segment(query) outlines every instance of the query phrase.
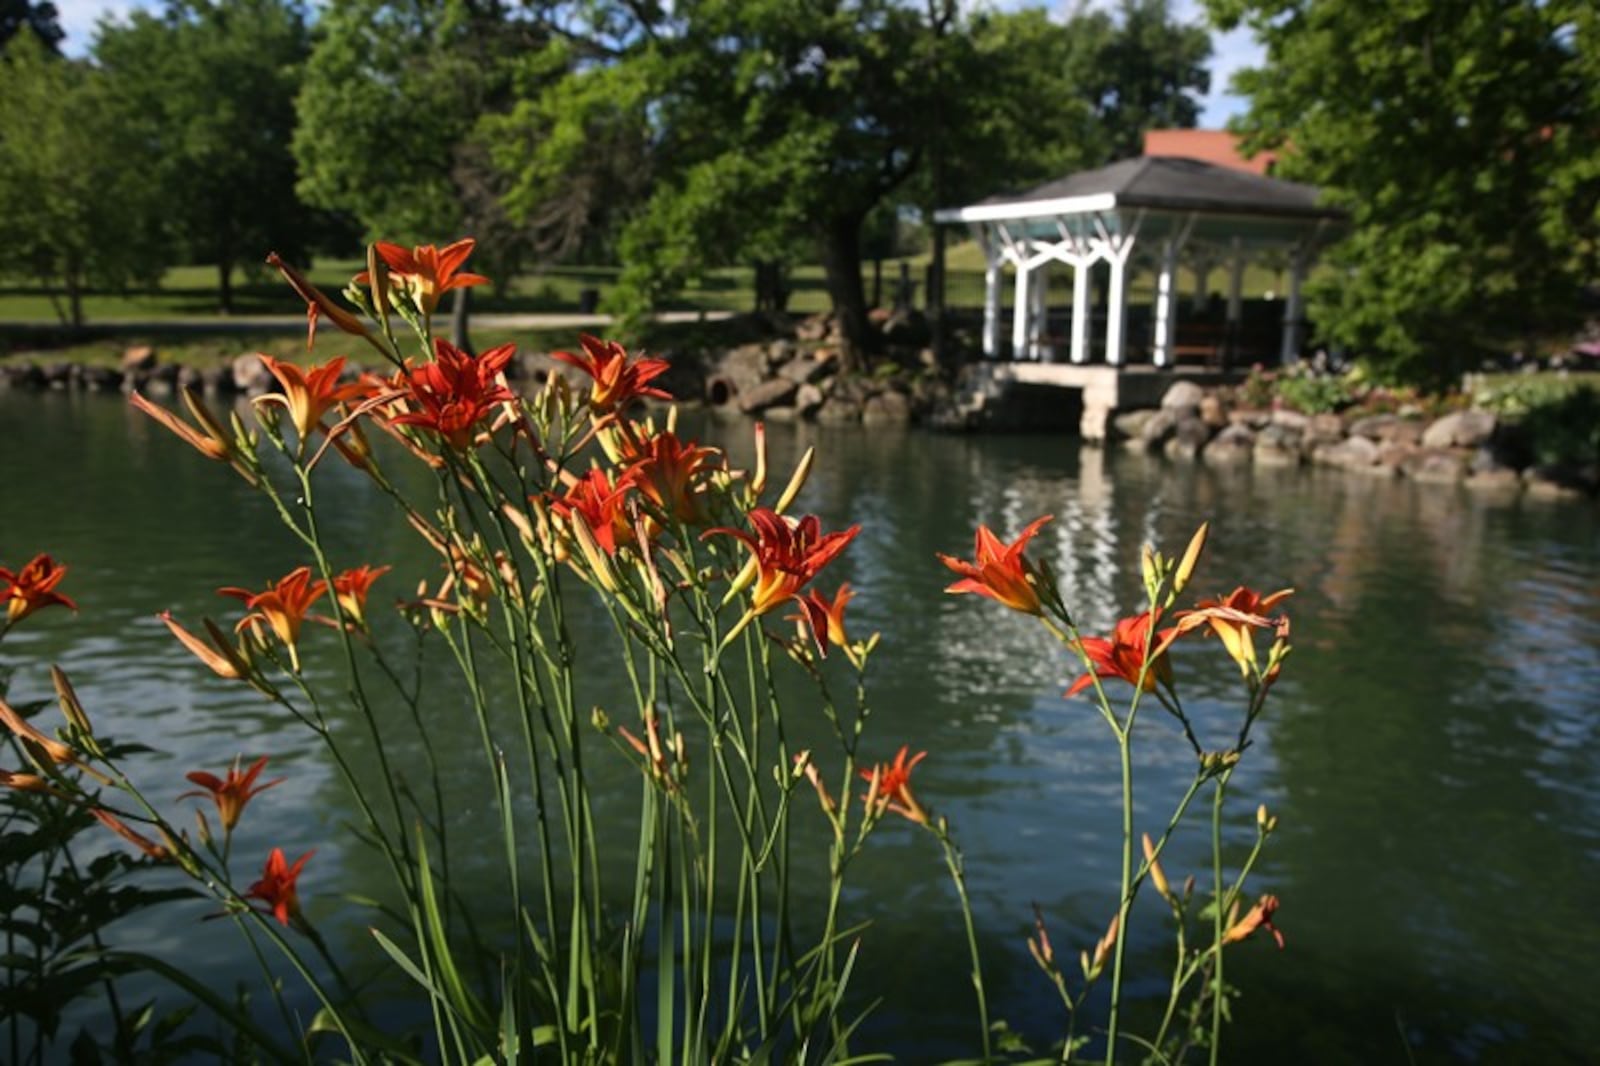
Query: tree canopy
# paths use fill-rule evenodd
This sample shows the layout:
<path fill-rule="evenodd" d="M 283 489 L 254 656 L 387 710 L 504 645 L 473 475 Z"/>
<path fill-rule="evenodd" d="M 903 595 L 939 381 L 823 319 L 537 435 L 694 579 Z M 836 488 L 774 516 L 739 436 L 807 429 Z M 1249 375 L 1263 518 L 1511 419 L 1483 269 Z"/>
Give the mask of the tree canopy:
<path fill-rule="evenodd" d="M 82 298 L 88 285 L 120 287 L 134 281 L 152 280 L 166 261 L 166 242 L 159 225 L 162 190 L 148 178 L 154 164 L 134 110 L 102 73 L 86 63 L 59 58 L 33 33 L 19 33 L 0 54 L 0 242 L 7 250 L 0 272 L 40 280 L 64 302 L 58 308 L 61 318 L 77 326 L 83 322 Z"/>
<path fill-rule="evenodd" d="M 1247 24 L 1267 46 L 1266 66 L 1240 73 L 1234 85 L 1252 100 L 1240 127 L 1253 147 L 1284 147 L 1279 174 L 1320 184 L 1329 200 L 1351 212 L 1353 231 L 1328 257 L 1331 266 L 1310 285 L 1311 312 L 1327 339 L 1378 359 L 1405 375 L 1445 374 L 1485 351 L 1520 346 L 1571 321 L 1580 308 L 1581 290 L 1595 280 L 1600 233 L 1600 11 L 1582 0 L 1417 0 L 1378 4 L 1347 0 L 1207 0 L 1211 13 L 1226 27 Z"/>
<path fill-rule="evenodd" d="M 619 228 L 625 299 L 648 305 L 706 266 L 735 259 L 820 257 L 851 358 L 865 343 L 865 299 L 861 281 L 861 230 L 870 212 L 888 200 L 933 207 L 996 182 L 1049 176 L 1048 167 L 1100 160 L 1118 141 L 1093 136 L 1095 120 L 1123 105 L 1086 80 L 1089 71 L 1114 53 L 1085 50 L 1078 25 L 1053 22 L 1041 11 L 968 13 L 953 0 L 914 5 L 888 0 L 680 0 L 669 7 L 621 3 L 557 9 L 550 22 L 551 47 L 523 61 L 523 84 L 543 76 L 545 86 L 481 128 L 497 160 L 514 181 L 507 192 L 512 209 L 532 214 L 594 163 L 595 137 L 649 147 L 650 182 Z M 1096 22 L 1122 43 L 1125 21 L 1143 38 L 1149 29 L 1126 13 L 1124 22 Z M 1204 79 L 1179 70 L 1165 79 L 1177 92 L 1204 87 Z M 1165 19 L 1166 5 L 1160 1 L 1125 4 L 1125 11 Z"/>
<path fill-rule="evenodd" d="M 48 50 L 57 51 L 65 35 L 59 24 L 59 12 L 55 5 L 47 0 L 0 0 L 0 49 L 22 30 L 27 28 Z"/>
<path fill-rule="evenodd" d="M 133 110 L 154 154 L 154 167 L 145 177 L 183 210 L 164 213 L 184 260 L 218 267 L 221 310 L 232 311 L 232 274 L 240 263 L 254 268 L 271 248 L 292 259 L 304 258 L 317 218 L 295 195 L 295 163 L 288 146 L 295 127 L 294 99 L 309 46 L 303 11 L 290 0 L 171 0 L 160 15 L 135 10 L 126 22 L 103 24 L 94 48 L 95 60 Z"/>

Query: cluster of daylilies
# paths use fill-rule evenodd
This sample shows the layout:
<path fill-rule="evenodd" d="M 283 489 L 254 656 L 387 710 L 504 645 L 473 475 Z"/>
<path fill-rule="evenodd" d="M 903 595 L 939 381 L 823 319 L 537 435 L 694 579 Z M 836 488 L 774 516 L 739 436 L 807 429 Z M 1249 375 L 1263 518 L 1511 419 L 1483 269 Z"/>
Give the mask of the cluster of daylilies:
<path fill-rule="evenodd" d="M 138 395 L 131 402 L 210 460 L 226 464 L 267 497 L 306 550 L 306 563 L 263 587 L 219 589 L 244 605 L 231 626 L 206 617 L 196 629 L 160 614 L 177 639 L 217 676 L 251 686 L 304 724 L 351 790 L 362 838 L 393 873 L 393 895 L 371 919 L 376 959 L 410 977 L 429 1006 L 430 1034 L 379 1034 L 369 1008 L 301 909 L 297 882 L 311 854 L 292 862 L 274 848 L 254 884 L 235 890 L 228 867 L 232 834 L 250 800 L 284 779 L 258 781 L 268 759 L 187 777 L 214 804 L 221 840 L 200 814 L 197 840 L 170 822 L 98 745 L 74 694 L 62 737 L 49 737 L 1 701 L 0 716 L 35 765 L 0 780 L 83 803 L 151 860 L 176 865 L 239 920 L 256 922 L 299 969 L 322 1009 L 302 1041 L 339 1034 L 349 1056 L 510 1061 L 535 1054 L 600 1061 L 823 1060 L 850 1056 L 863 997 L 845 995 L 861 940 L 841 914 L 848 867 L 886 814 L 903 816 L 939 841 L 966 925 L 984 1061 L 999 1061 L 960 854 L 949 824 L 914 793 L 910 777 L 926 752 L 869 762 L 859 756 L 870 712 L 866 679 L 877 636 L 853 641 L 846 627 L 849 585 L 824 593 L 816 583 L 860 530 L 825 531 L 817 517 L 791 513 L 812 465 L 810 452 L 771 499 L 761 427 L 753 470 L 731 468 L 721 450 L 678 437 L 674 409 L 660 423 L 634 417 L 640 401 L 671 399 L 658 383 L 669 364 L 584 335 L 579 352 L 556 354 L 588 389 L 553 374 L 527 398 L 507 383 L 512 345 L 473 355 L 432 336 L 431 319 L 442 293 L 487 279 L 463 272 L 471 240 L 438 249 L 376 243 L 339 303 L 274 256 L 270 259 L 307 303 L 310 338 L 323 320 L 372 347 L 388 369 L 354 374 L 342 358 L 309 368 L 261 356 L 282 391 L 255 399 L 253 423 L 218 416 L 186 389 L 187 419 Z M 980 525 L 972 561 L 940 556 L 960 577 L 947 591 L 979 594 L 1039 620 L 1083 666 L 1068 695 L 1090 692 L 1118 742 L 1125 776 L 1121 886 L 1107 933 L 1082 954 L 1082 981 L 1067 981 L 1039 915 L 1029 951 L 1060 993 L 1068 1018 L 1054 1060 L 1073 1060 L 1091 1037 L 1076 1030 L 1090 991 L 1109 967 L 1112 1005 L 1100 1042 L 1108 1062 L 1132 1048 L 1121 1029 L 1125 934 L 1140 886 L 1151 883 L 1177 925 L 1178 957 L 1167 1016 L 1147 1045 L 1176 1062 L 1200 1042 L 1215 1056 L 1224 1002 L 1222 948 L 1272 925 L 1273 896 L 1243 908 L 1242 884 L 1275 820 L 1258 812 L 1258 845 L 1232 879 L 1224 878 L 1220 834 L 1225 789 L 1289 649 L 1287 620 L 1273 613 L 1288 591 L 1261 596 L 1248 589 L 1179 609 L 1205 541 L 1204 527 L 1176 562 L 1146 550 L 1147 605 L 1104 637 L 1082 635 L 1047 563 L 1026 554 L 1045 516 L 1007 544 Z M 318 528 L 318 465 L 332 456 L 364 473 L 436 555 L 444 573 L 397 600 L 399 619 L 417 640 L 443 643 L 468 695 L 495 807 L 508 926 L 485 929 L 481 903 L 462 897 L 460 844 L 453 854 L 429 730 L 460 728 L 425 716 L 421 683 L 387 643 L 368 602 L 387 565 L 335 565 Z M 1194 754 L 1194 783 L 1163 831 L 1136 855 L 1129 748 L 1135 719 L 1148 696 L 1179 725 Z M 1169 652 L 1180 638 L 1211 634 L 1241 670 L 1247 707 L 1227 744 L 1208 750 L 1182 705 Z M 638 872 L 622 891 L 605 881 L 596 850 L 589 761 L 598 742 L 635 764 L 641 779 Z M 1174 891 L 1159 857 L 1193 798 L 1210 785 L 1217 850 L 1207 938 L 1192 940 L 1194 880 Z M 44 605 L 74 605 L 55 590 L 64 569 L 42 555 L 16 573 L 0 568 L 0 632 Z M 579 709 L 577 675 L 620 664 L 630 681 L 637 727 L 619 723 L 619 709 Z M 566 621 L 576 581 L 610 618 L 618 643 L 598 660 L 573 644 Z M 825 864 L 792 853 L 789 825 L 802 782 L 832 829 Z M 320 693 L 301 666 L 308 621 L 321 625 L 346 666 L 337 694 Z M 391 751 L 401 730 L 415 730 L 432 769 L 433 791 L 396 787 Z M 837 751 L 794 750 L 786 715 L 819 713 L 831 727 Z M 790 662 L 814 683 L 814 708 L 784 708 L 776 678 Z M 406 495 L 388 468 L 413 460 L 435 473 L 422 500 Z M 801 922 L 790 902 L 803 878 L 827 905 L 820 927 Z M 362 776 L 346 753 L 354 729 L 377 757 L 380 777 Z M 397 317 L 418 337 L 422 359 L 407 355 L 394 329 Z M 322 958 L 311 962 L 272 924 L 302 933 Z M 1132 686 L 1127 708 L 1113 708 L 1110 681 Z M 509 731 L 490 703 L 508 700 L 517 726 Z M 1256 632 L 1271 633 L 1270 649 L 1258 656 Z M 335 711 L 349 693 L 358 719 Z"/>

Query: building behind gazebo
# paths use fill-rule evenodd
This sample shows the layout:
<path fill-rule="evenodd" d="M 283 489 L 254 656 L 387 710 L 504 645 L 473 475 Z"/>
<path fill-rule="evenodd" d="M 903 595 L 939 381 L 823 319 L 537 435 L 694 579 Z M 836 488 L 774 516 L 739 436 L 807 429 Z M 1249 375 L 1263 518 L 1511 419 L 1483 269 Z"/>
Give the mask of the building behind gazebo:
<path fill-rule="evenodd" d="M 1318 250 L 1337 234 L 1343 213 L 1318 205 L 1316 188 L 1195 159 L 1146 155 L 1058 179 L 1017 194 L 994 196 L 972 205 L 936 212 L 936 223 L 968 225 L 984 252 L 986 264 L 982 348 L 985 358 L 1081 364 L 1100 361 L 1113 366 L 1145 361 L 1144 345 L 1129 343 L 1128 284 L 1132 271 L 1147 264 L 1157 276 L 1147 359 L 1157 367 L 1171 367 L 1183 355 L 1215 356 L 1222 365 L 1242 355 L 1246 341 L 1242 278 L 1249 263 L 1280 264 L 1287 272 L 1278 354 L 1285 363 L 1298 357 L 1304 336 L 1301 284 Z M 1179 265 L 1191 269 L 1203 297 L 1211 270 L 1224 269 L 1228 280 L 1225 318 L 1192 337 L 1201 343 L 1180 344 L 1180 298 L 1177 288 Z M 1051 329 L 1050 275 L 1056 266 L 1072 268 L 1070 312 L 1064 337 Z M 1106 276 L 1104 332 L 1092 331 L 1091 278 L 1103 263 Z M 1002 276 L 1008 265 L 1014 273 L 1010 328 L 1004 329 Z"/>

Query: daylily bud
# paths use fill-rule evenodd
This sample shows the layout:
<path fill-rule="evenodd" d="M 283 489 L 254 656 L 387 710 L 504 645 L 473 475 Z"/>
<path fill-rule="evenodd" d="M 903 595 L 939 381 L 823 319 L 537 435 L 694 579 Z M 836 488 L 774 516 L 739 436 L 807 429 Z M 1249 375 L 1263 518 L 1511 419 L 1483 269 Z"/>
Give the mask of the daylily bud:
<path fill-rule="evenodd" d="M 1159 895 L 1170 903 L 1174 902 L 1169 883 L 1159 862 L 1150 836 L 1146 833 L 1142 835 L 1142 842 L 1143 852 L 1148 866 L 1150 879 Z"/>
<path fill-rule="evenodd" d="M 788 483 L 773 508 L 776 513 L 782 514 L 798 495 L 808 478 L 814 462 L 814 448 L 807 448 L 796 467 Z"/>
<path fill-rule="evenodd" d="M 1141 573 L 1147 596 L 1153 600 L 1158 589 L 1160 580 L 1159 565 L 1159 558 L 1152 545 L 1144 544 L 1141 550 Z"/>
<path fill-rule="evenodd" d="M 1263 804 L 1257 807 L 1257 823 L 1259 831 L 1264 835 L 1269 834 L 1276 829 L 1278 820 L 1276 816 L 1269 815 L 1267 807 Z"/>
<path fill-rule="evenodd" d="M 1193 536 L 1174 574 L 1172 590 L 1174 594 L 1180 593 L 1188 583 L 1205 545 L 1208 536 L 1209 522 L 1203 522 Z"/>
<path fill-rule="evenodd" d="M 1208 777 L 1217 776 L 1238 764 L 1241 754 L 1237 751 L 1226 752 L 1207 752 L 1200 756 L 1201 769 L 1204 775 Z"/>
<path fill-rule="evenodd" d="M 375 317 L 383 318 L 389 311 L 388 297 L 388 269 L 387 264 L 378 252 L 375 244 L 369 244 L 367 248 L 367 273 Z"/>
<path fill-rule="evenodd" d="M 757 421 L 754 428 L 756 463 L 754 471 L 749 483 L 750 494 L 753 501 L 758 498 L 764 490 L 767 477 L 767 450 L 764 422 Z"/>
<path fill-rule="evenodd" d="M 87 736 L 92 736 L 93 730 L 85 711 L 67 675 L 57 665 L 51 665 L 50 670 L 53 682 L 63 714 L 71 725 Z"/>
<path fill-rule="evenodd" d="M 585 519 L 580 514 L 574 513 L 570 526 L 574 538 L 577 542 L 588 566 L 598 582 L 606 591 L 616 593 L 619 588 L 617 577 L 609 558 L 598 545 Z"/>

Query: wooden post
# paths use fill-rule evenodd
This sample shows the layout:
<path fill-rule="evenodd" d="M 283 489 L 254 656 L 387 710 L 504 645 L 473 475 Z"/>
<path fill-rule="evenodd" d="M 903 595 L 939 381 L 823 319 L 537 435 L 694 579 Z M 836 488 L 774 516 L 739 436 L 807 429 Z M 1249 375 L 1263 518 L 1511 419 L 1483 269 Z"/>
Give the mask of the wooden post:
<path fill-rule="evenodd" d="M 1283 333 L 1281 351 L 1281 362 L 1287 366 L 1298 361 L 1302 339 L 1302 301 L 1301 288 L 1307 255 L 1304 247 L 1295 249 L 1291 259 L 1283 322 Z"/>
<path fill-rule="evenodd" d="M 1175 340 L 1177 313 L 1176 275 L 1177 269 L 1178 237 L 1168 238 L 1163 246 L 1157 280 L 1152 361 L 1158 367 L 1168 367 L 1173 361 L 1172 350 Z"/>
<path fill-rule="evenodd" d="M 1230 275 L 1225 336 L 1225 349 L 1229 363 L 1238 355 L 1242 339 L 1242 289 L 1245 264 L 1242 243 L 1238 237 L 1231 238 Z"/>
<path fill-rule="evenodd" d="M 1012 343 L 1012 358 L 1019 361 L 1028 355 L 1032 306 L 1029 291 L 1029 269 L 1024 262 L 1018 262 L 1016 269 L 1013 316 Z"/>

